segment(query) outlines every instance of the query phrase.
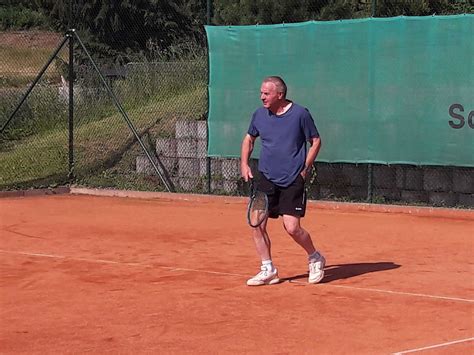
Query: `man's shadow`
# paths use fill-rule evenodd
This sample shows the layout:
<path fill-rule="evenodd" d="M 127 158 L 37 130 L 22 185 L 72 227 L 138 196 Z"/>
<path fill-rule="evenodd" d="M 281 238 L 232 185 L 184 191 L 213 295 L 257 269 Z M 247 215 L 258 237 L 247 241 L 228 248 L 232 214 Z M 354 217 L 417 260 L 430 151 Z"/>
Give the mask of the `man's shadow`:
<path fill-rule="evenodd" d="M 374 263 L 361 263 L 343 264 L 327 265 L 325 268 L 325 274 L 323 280 L 319 283 L 328 283 L 336 280 L 349 278 L 358 276 L 364 274 L 374 272 L 385 271 L 395 269 L 401 267 L 401 265 L 390 262 L 376 262 Z M 287 281 L 291 282 L 300 279 L 307 278 L 309 273 L 294 276 L 280 279 L 283 281 Z"/>

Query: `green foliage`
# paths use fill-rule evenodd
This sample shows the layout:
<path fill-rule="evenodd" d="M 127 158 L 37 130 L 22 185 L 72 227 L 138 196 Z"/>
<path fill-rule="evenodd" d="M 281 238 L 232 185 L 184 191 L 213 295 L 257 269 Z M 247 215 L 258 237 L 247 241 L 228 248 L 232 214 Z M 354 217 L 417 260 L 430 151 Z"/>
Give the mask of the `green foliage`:
<path fill-rule="evenodd" d="M 329 4 L 322 9 L 320 13 L 320 19 L 327 20 L 349 19 L 355 17 L 354 12 L 354 2 L 342 0 L 340 0 Z M 365 15 L 368 16 L 368 13 Z"/>
<path fill-rule="evenodd" d="M 152 41 L 162 49 L 166 49 L 177 42 L 196 41 L 203 45 L 205 40 L 202 26 L 205 15 L 202 6 L 202 2 L 197 0 L 187 1 L 178 0 L 172 1 L 142 0 L 133 1 L 129 0 L 120 1 L 106 0 L 76 0 L 72 10 L 74 14 L 71 23 L 68 14 L 69 8 L 67 0 L 35 0 L 40 7 L 54 19 L 58 28 L 65 29 L 73 26 L 78 30 L 83 40 L 99 59 L 105 60 L 114 57 L 116 62 L 126 62 L 131 54 L 141 51 L 146 52 L 147 42 Z"/>
<path fill-rule="evenodd" d="M 335 20 L 368 17 L 372 16 L 372 6 L 375 5 L 375 15 L 379 17 L 387 17 L 405 15 L 419 16 L 428 15 L 443 15 L 459 13 L 474 13 L 474 2 L 470 0 L 380 0 L 359 0 L 324 0 L 320 1 L 302 0 L 271 1 L 261 0 L 213 0 L 213 7 L 214 12 L 213 23 L 217 25 L 238 25 L 283 23 L 313 20 Z"/>
<path fill-rule="evenodd" d="M 301 1 L 297 0 L 280 1 L 250 0 L 242 0 L 238 1 L 228 0 L 214 0 L 214 14 L 213 23 L 220 25 L 237 25 L 260 24 L 267 24 L 287 22 L 295 22 L 308 20 L 313 18 L 316 8 L 310 9 L 311 1 L 305 0 Z"/>
<path fill-rule="evenodd" d="M 49 27 L 49 21 L 47 17 L 41 12 L 26 8 L 21 5 L 17 5 L 15 6 L 0 6 L 0 30 L 13 29 L 17 30 L 20 29 L 29 29 L 33 28 L 46 29 Z"/>
<path fill-rule="evenodd" d="M 191 41 L 205 48 L 205 37 L 203 26 L 207 21 L 207 0 L 125 0 L 121 1 L 109 0 L 3 0 L 0 10 L 1 29 L 40 27 L 44 28 L 49 26 L 62 31 L 72 27 L 76 28 L 96 60 L 105 63 L 127 63 L 138 52 L 148 55 L 148 45 L 151 41 L 158 50 L 169 52 L 171 47 Z M 470 0 L 375 0 L 342 0 L 284 0 L 278 1 L 256 0 L 211 0 L 212 23 L 218 25 L 272 24 L 317 20 L 332 20 L 367 17 L 372 15 L 372 8 L 375 3 L 375 16 L 382 17 L 405 15 L 437 15 L 474 12 L 474 2 Z M 85 60 L 85 56 L 80 56 L 76 59 L 81 62 Z"/>
<path fill-rule="evenodd" d="M 395 1 L 387 0 L 377 0 L 376 12 L 376 16 L 381 17 L 406 16 L 418 16 L 441 15 L 446 15 L 466 13 L 474 13 L 474 1 L 470 0 L 399 0 Z"/>
<path fill-rule="evenodd" d="M 345 19 L 370 15 L 370 5 L 367 1 L 361 0 L 338 0 L 318 1 L 302 0 L 304 1 L 292 0 L 274 2 L 270 2 L 263 0 L 241 0 L 237 2 L 232 0 L 216 0 L 214 4 L 215 13 L 214 22 L 221 25 L 242 24 L 269 24 L 308 21 L 309 20 L 324 20 Z"/>
<path fill-rule="evenodd" d="M 161 50 L 166 51 L 171 47 L 188 42 L 198 43 L 201 47 L 205 47 L 205 35 L 203 27 L 206 20 L 206 0 L 174 0 L 170 1 L 150 0 L 126 0 L 122 1 L 108 0 L 17 0 L 3 0 L 0 10 L 1 28 L 6 29 L 28 28 L 36 26 L 43 28 L 51 27 L 56 30 L 63 31 L 70 28 L 75 28 L 79 33 L 83 41 L 94 55 L 95 59 L 103 63 L 123 63 L 132 60 L 132 55 L 138 52 L 147 53 L 147 46 L 150 41 Z M 85 56 L 79 56 L 77 61 L 84 61 Z"/>
<path fill-rule="evenodd" d="M 450 1 L 446 0 L 399 0 L 395 2 L 386 0 L 380 0 L 375 11 L 377 16 L 385 17 L 400 16 L 400 15 L 407 16 L 424 16 L 437 14 L 448 13 L 451 11 L 451 6 Z"/>

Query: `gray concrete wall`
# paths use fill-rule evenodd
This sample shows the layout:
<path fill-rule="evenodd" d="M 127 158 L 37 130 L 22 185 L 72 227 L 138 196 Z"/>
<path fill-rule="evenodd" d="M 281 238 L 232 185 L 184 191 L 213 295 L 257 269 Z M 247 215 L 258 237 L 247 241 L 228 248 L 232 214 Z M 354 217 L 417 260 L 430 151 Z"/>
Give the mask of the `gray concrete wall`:
<path fill-rule="evenodd" d="M 240 171 L 240 164 L 239 159 L 207 158 L 207 121 L 178 120 L 175 125 L 175 132 L 174 137 L 160 138 L 156 139 L 156 154 L 160 160 L 179 191 L 186 191 L 207 192 L 208 184 L 208 176 L 210 171 L 211 177 L 210 189 L 212 193 L 236 194 L 241 187 L 239 183 Z M 154 171 L 146 156 L 138 156 L 136 159 L 136 169 L 137 173 L 146 174 L 153 174 Z"/>
<path fill-rule="evenodd" d="M 457 206 L 474 207 L 474 169 L 458 167 L 418 167 L 406 165 L 387 166 L 379 165 L 374 165 L 372 179 L 373 198 L 375 202 L 389 202 L 424 203 L 437 206 Z M 343 198 L 359 200 L 367 198 L 369 190 L 369 173 L 367 164 L 335 164 L 317 163 L 317 183 L 320 187 L 315 189 L 313 195 L 317 198 Z"/>
<path fill-rule="evenodd" d="M 420 167 L 404 165 L 373 165 L 372 176 L 369 176 L 368 164 L 316 163 L 317 176 L 314 185 L 310 187 L 310 199 L 332 199 L 363 200 L 367 199 L 369 181 L 372 181 L 373 202 L 391 202 L 422 203 L 443 206 L 458 206 L 474 207 L 474 169 L 450 167 Z M 178 120 L 176 124 L 174 137 L 156 139 L 156 154 L 179 190 L 183 191 L 208 192 L 208 178 L 210 170 L 211 179 L 210 183 L 211 193 L 226 194 L 242 194 L 245 188 L 240 177 L 240 159 L 207 158 L 207 121 Z M 136 162 L 137 173 L 154 174 L 153 169 L 145 156 L 138 156 Z M 257 161 L 252 160 L 252 169 L 256 169 Z"/>

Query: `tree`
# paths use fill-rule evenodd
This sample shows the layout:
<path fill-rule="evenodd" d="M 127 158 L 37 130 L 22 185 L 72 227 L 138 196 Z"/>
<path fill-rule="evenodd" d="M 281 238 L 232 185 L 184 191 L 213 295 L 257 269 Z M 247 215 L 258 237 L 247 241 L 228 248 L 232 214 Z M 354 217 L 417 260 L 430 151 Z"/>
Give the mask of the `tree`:
<path fill-rule="evenodd" d="M 404 15 L 408 16 L 441 15 L 460 13 L 474 13 L 474 0 L 468 0 L 348 0 L 283 0 L 277 1 L 255 0 L 214 0 L 214 14 L 213 23 L 219 25 L 233 25 L 266 24 L 297 22 L 312 20 L 334 20 L 370 17 L 372 13 L 372 8 L 375 4 L 375 16 L 380 17 L 387 17 Z"/>
<path fill-rule="evenodd" d="M 242 0 L 238 1 L 230 0 L 214 0 L 214 14 L 213 23 L 220 25 L 237 25 L 260 24 L 267 24 L 289 22 L 295 22 L 304 21 L 310 19 L 314 11 L 308 8 L 312 1 L 307 0 L 297 1 L 299 0 L 276 1 L 254 0 Z"/>
<path fill-rule="evenodd" d="M 95 53 L 100 53 L 100 57 L 121 57 L 126 59 L 131 53 L 141 52 L 146 53 L 148 44 L 152 42 L 155 49 L 165 50 L 171 45 L 188 40 L 204 42 L 202 24 L 204 11 L 195 16 L 195 12 L 202 1 L 196 0 L 123 0 L 119 1 L 111 0 L 35 0 L 29 3 L 29 7 L 36 7 L 53 18 L 57 29 L 64 30 L 72 26 L 78 30 L 84 40 Z M 69 11 L 70 1 L 73 1 L 73 16 L 70 20 Z"/>

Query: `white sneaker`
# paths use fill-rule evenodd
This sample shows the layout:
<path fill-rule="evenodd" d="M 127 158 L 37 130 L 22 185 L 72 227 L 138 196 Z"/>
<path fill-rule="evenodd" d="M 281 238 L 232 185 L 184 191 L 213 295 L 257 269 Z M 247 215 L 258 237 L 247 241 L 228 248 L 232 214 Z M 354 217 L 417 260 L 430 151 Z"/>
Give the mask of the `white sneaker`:
<path fill-rule="evenodd" d="M 323 279 L 324 275 L 324 269 L 326 262 L 325 257 L 318 253 L 319 257 L 315 259 L 310 261 L 309 266 L 309 276 L 308 281 L 310 284 L 314 284 L 318 283 Z"/>
<path fill-rule="evenodd" d="M 248 280 L 247 279 L 247 284 L 248 286 L 252 286 L 269 285 L 279 283 L 280 279 L 279 281 L 278 273 L 276 268 L 272 271 L 267 270 L 266 266 L 261 266 L 261 271 L 256 275 Z"/>

